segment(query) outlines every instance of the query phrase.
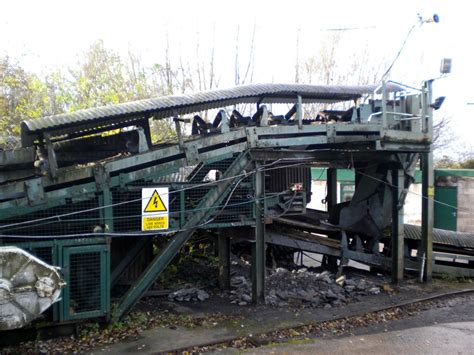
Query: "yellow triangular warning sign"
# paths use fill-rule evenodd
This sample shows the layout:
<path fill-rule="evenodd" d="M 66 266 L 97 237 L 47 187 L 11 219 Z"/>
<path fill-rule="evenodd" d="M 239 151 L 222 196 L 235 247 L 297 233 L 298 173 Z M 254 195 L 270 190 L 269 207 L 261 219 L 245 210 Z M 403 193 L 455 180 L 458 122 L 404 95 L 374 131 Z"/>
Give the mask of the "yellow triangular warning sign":
<path fill-rule="evenodd" d="M 167 210 L 161 198 L 157 192 L 157 190 L 156 189 L 153 193 L 146 206 L 144 212 L 166 212 Z"/>

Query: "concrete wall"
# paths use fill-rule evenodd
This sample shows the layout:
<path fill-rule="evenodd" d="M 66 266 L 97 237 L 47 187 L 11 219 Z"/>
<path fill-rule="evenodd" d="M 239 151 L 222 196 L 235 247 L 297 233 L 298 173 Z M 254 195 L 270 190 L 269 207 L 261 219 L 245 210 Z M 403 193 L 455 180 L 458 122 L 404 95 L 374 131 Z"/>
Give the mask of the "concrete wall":
<path fill-rule="evenodd" d="M 462 232 L 474 232 L 474 177 L 463 177 L 458 180 L 457 191 L 457 200 L 458 204 L 457 217 L 457 231 Z"/>

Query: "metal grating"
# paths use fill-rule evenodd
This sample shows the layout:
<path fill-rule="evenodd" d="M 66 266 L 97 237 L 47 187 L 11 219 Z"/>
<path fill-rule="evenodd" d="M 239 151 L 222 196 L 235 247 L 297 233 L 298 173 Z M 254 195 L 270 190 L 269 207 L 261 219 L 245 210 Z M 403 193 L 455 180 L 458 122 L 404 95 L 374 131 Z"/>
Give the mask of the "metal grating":
<path fill-rule="evenodd" d="M 99 310 L 101 309 L 101 279 L 100 275 L 101 267 L 101 257 L 100 252 L 89 252 L 87 253 L 75 253 L 70 255 L 70 285 L 69 283 L 70 292 L 69 313 L 72 315 L 76 313 L 80 313 Z"/>
<path fill-rule="evenodd" d="M 114 232 L 139 232 L 141 228 L 141 187 L 169 187 L 169 204 L 170 230 L 181 228 L 184 224 L 196 211 L 200 209 L 200 205 L 206 194 L 216 186 L 212 182 L 218 180 L 228 169 L 235 160 L 236 156 L 205 164 L 199 164 L 198 166 L 181 168 L 178 174 L 167 175 L 171 183 L 163 182 L 168 179 L 153 179 L 146 181 L 140 180 L 129 184 L 124 188 L 112 189 L 113 202 Z M 228 223 L 251 224 L 253 220 L 253 191 L 252 176 L 241 181 L 237 187 L 232 191 L 232 195 L 229 199 L 230 192 L 224 197 L 222 204 L 211 207 L 211 215 L 205 227 L 225 227 Z M 187 177 L 189 181 L 184 181 L 183 177 Z"/>
<path fill-rule="evenodd" d="M 17 236 L 52 236 L 78 234 L 84 233 L 85 234 L 92 233 L 95 226 L 101 224 L 100 210 L 96 210 L 78 213 L 75 212 L 93 209 L 99 206 L 98 199 L 94 198 L 90 200 L 74 203 L 69 198 L 65 205 L 43 210 L 29 214 L 4 220 L 0 225 L 13 225 L 13 226 L 0 229 L 2 234 Z M 9 238 L 9 242 L 19 242 L 24 241 L 24 239 Z"/>
<path fill-rule="evenodd" d="M 311 174 L 311 169 L 308 167 L 288 167 L 284 168 L 269 170 L 265 173 L 265 177 L 266 193 L 279 193 L 288 190 L 291 184 L 296 183 L 303 183 L 303 188 L 306 193 L 306 201 L 308 204 L 311 200 L 311 185 L 312 181 Z"/>
<path fill-rule="evenodd" d="M 113 189 L 112 191 L 113 201 L 114 231 L 119 232 L 141 231 L 141 191 L 138 187 L 135 190 L 131 191 L 123 189 Z"/>
<path fill-rule="evenodd" d="M 53 247 L 34 247 L 28 250 L 32 255 L 33 255 L 37 257 L 41 260 L 50 265 L 54 265 L 53 258 Z"/>

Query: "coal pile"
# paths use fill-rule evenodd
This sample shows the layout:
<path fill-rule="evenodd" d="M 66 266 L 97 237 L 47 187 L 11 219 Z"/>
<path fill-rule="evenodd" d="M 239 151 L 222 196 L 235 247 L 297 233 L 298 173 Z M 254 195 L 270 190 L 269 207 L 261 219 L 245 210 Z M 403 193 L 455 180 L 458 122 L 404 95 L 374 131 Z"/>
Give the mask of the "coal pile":
<path fill-rule="evenodd" d="M 279 268 L 270 272 L 266 279 L 266 294 L 265 299 L 267 305 L 282 307 L 290 305 L 296 305 L 308 307 L 320 307 L 329 308 L 339 306 L 351 302 L 360 300 L 362 296 L 379 294 L 381 290 L 375 283 L 361 276 L 353 276 L 349 279 L 344 276 L 338 277 L 335 274 L 328 271 L 318 272 L 313 272 L 303 268 L 291 271 L 283 268 Z M 230 295 L 231 303 L 237 304 L 243 306 L 251 303 L 251 284 L 250 279 L 244 276 L 235 276 L 231 278 L 231 288 Z"/>
<path fill-rule="evenodd" d="M 184 288 L 171 293 L 167 296 L 170 301 L 186 302 L 193 301 L 204 301 L 209 298 L 209 294 L 205 291 L 197 288 L 191 287 L 187 287 L 189 288 Z"/>

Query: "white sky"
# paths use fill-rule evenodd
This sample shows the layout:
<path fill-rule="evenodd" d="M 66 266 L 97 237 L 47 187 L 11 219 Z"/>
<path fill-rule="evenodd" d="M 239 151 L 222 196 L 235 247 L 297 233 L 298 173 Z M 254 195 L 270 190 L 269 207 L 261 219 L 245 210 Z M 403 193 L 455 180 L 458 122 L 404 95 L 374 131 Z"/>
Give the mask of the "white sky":
<path fill-rule="evenodd" d="M 0 22 L 0 55 L 8 55 L 18 60 L 27 69 L 40 73 L 46 70 L 74 64 L 95 39 L 103 39 L 108 47 L 125 54 L 130 50 L 140 55 L 145 64 L 163 63 L 167 35 L 172 56 L 193 60 L 196 56 L 196 44 L 199 37 L 201 62 L 209 57 L 215 37 L 216 64 L 222 87 L 233 84 L 236 29 L 240 24 L 240 59 L 243 64 L 246 60 L 254 23 L 256 23 L 256 54 L 254 82 L 293 82 L 294 76 L 296 33 L 300 29 L 300 59 L 317 54 L 318 44 L 326 29 L 345 27 L 370 27 L 364 30 L 356 30 L 345 32 L 353 45 L 346 48 L 348 57 L 366 43 L 361 38 L 369 38 L 369 47 L 374 56 L 384 56 L 391 61 L 400 47 L 407 32 L 415 22 L 419 13 L 426 19 L 436 12 L 440 18 L 439 24 L 426 24 L 414 31 L 392 72 L 391 79 L 416 85 L 424 78 L 437 77 L 441 57 L 453 58 L 453 71 L 449 77 L 435 82 L 435 96 L 447 96 L 442 112 L 453 117 L 452 127 L 459 143 L 471 143 L 470 135 L 474 130 L 474 106 L 467 106 L 466 102 L 474 102 L 474 91 L 471 86 L 474 81 L 474 54 L 471 37 L 474 33 L 472 14 L 474 9 L 470 1 L 414 0 L 382 1 L 354 0 L 310 1 L 250 1 L 246 0 L 236 1 L 101 1 L 97 0 L 27 1 L 16 0 L 2 2 Z"/>

